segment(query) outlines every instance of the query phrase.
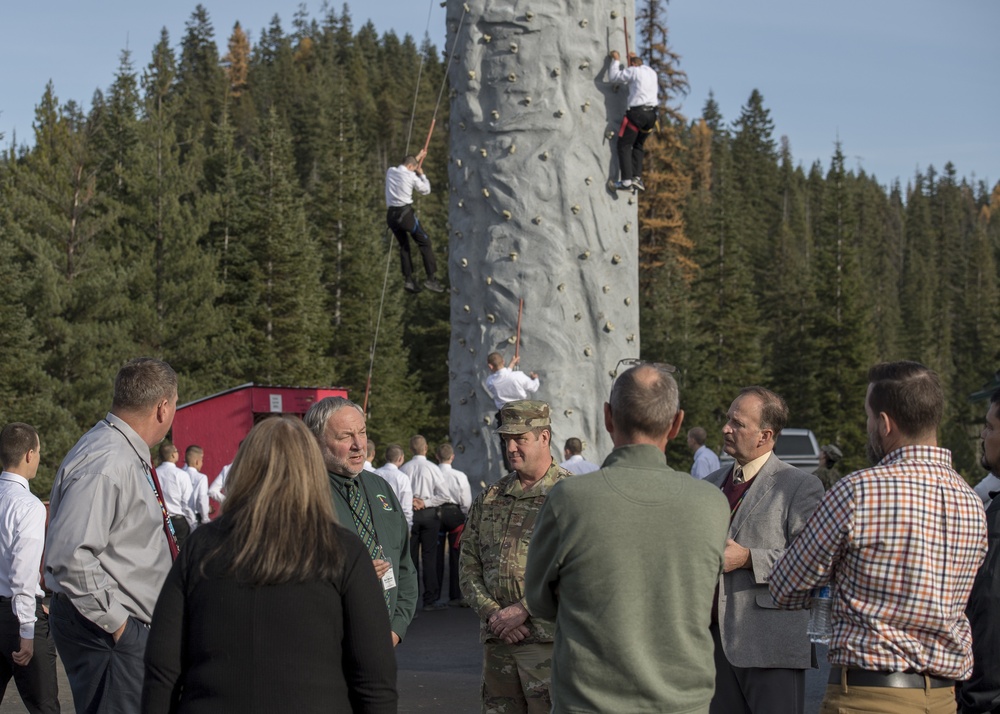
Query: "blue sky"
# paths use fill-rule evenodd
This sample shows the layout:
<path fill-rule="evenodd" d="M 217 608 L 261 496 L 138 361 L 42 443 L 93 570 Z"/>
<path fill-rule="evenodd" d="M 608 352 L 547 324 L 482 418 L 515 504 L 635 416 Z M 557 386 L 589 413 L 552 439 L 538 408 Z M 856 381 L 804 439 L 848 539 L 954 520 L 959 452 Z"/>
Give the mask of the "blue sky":
<path fill-rule="evenodd" d="M 1000 44 L 995 33 L 1000 24 L 1000 3 L 995 0 L 842 0 L 835 2 L 712 0 L 671 0 L 668 6 L 670 40 L 690 81 L 690 91 L 681 108 L 688 117 L 698 116 L 711 89 L 727 122 L 736 119 L 753 88 L 760 89 L 774 122 L 777 136 L 787 135 L 796 161 L 807 167 L 817 160 L 826 168 L 838 137 L 850 169 L 862 168 L 885 185 L 898 177 L 904 183 L 918 171 L 952 162 L 961 177 L 996 183 L 1000 178 Z M 30 140 L 34 109 L 50 79 L 61 102 L 72 99 L 87 109 L 95 90 L 109 87 L 123 48 L 130 47 L 137 67 L 145 66 L 164 26 L 176 47 L 196 3 L 107 0 L 91 4 L 77 0 L 7 1 L 3 13 L 4 36 L 0 44 L 0 132 L 6 147 L 16 133 L 19 144 Z M 349 4 L 356 28 L 370 19 L 381 33 L 390 30 L 422 39 L 429 23 L 430 39 L 443 50 L 445 13 L 438 0 L 370 0 Z M 204 0 L 221 49 L 237 19 L 255 40 L 276 13 L 288 30 L 299 3 L 279 0 Z M 306 3 L 309 13 L 319 15 L 320 2 Z"/>

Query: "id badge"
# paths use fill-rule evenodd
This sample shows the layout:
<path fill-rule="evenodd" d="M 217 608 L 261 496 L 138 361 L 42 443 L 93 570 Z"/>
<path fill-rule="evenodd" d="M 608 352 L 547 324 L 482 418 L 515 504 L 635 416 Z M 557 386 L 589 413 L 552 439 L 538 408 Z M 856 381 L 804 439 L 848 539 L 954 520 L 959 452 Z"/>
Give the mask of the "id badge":
<path fill-rule="evenodd" d="M 386 591 L 390 590 L 397 585 L 394 574 L 394 570 L 392 565 L 388 558 L 384 559 L 390 563 L 388 571 L 382 576 L 381 580 L 383 588 Z"/>
<path fill-rule="evenodd" d="M 378 545 L 376 556 L 379 559 L 389 563 L 389 568 L 386 573 L 382 576 L 381 580 L 383 588 L 386 591 L 390 590 L 397 585 L 391 560 L 386 555 L 381 545 Z"/>

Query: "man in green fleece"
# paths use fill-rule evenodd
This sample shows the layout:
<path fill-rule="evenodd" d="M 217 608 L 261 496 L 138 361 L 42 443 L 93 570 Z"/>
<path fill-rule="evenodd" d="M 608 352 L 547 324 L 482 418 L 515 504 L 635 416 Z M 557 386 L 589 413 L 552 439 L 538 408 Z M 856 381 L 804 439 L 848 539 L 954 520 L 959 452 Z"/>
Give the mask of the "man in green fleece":
<path fill-rule="evenodd" d="M 526 602 L 532 617 L 556 618 L 551 689 L 554 712 L 655 712 L 707 714 L 714 690 L 713 640 L 709 630 L 713 595 L 721 572 L 730 513 L 726 499 L 716 487 L 668 467 L 663 452 L 668 441 L 679 433 L 683 419 L 676 382 L 664 368 L 643 363 L 618 376 L 604 409 L 605 425 L 615 446 L 600 470 L 562 481 L 553 488 L 541 512 L 529 550 L 525 581 Z"/>

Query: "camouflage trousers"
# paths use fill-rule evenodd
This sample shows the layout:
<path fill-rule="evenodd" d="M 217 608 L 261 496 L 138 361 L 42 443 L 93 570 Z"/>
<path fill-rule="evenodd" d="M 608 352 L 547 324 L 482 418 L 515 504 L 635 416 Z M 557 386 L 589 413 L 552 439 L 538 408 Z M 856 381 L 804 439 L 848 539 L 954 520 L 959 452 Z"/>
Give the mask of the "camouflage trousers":
<path fill-rule="evenodd" d="M 482 714 L 548 714 L 551 709 L 551 697 L 549 689 L 551 678 L 552 654 L 552 643 L 510 645 L 503 643 L 488 642 L 484 646 L 482 693 Z"/>

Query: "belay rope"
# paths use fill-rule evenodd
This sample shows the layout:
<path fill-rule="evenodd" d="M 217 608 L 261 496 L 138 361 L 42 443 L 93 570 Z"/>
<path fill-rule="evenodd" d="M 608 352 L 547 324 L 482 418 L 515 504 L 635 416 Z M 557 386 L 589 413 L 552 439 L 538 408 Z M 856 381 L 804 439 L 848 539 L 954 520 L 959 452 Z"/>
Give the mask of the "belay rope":
<path fill-rule="evenodd" d="M 392 241 L 389 237 L 390 230 L 387 226 L 385 236 L 388 241 L 386 265 L 376 325 L 370 350 L 370 361 L 366 384 L 363 406 L 363 411 L 367 416 L 375 356 L 391 261 Z M 444 74 L 424 147 L 424 152 L 429 145 L 446 84 L 448 72 L 454 55 L 454 46 L 461 32 L 466 15 L 469 11 L 468 5 L 463 3 L 463 11 L 453 44 L 452 51 L 448 53 L 448 62 L 445 68 Z M 409 124 L 406 149 L 408 155 L 413 128 L 424 59 L 422 54 L 420 62 Z M 429 36 L 429 27 L 434 0 L 430 0 L 425 36 Z"/>

